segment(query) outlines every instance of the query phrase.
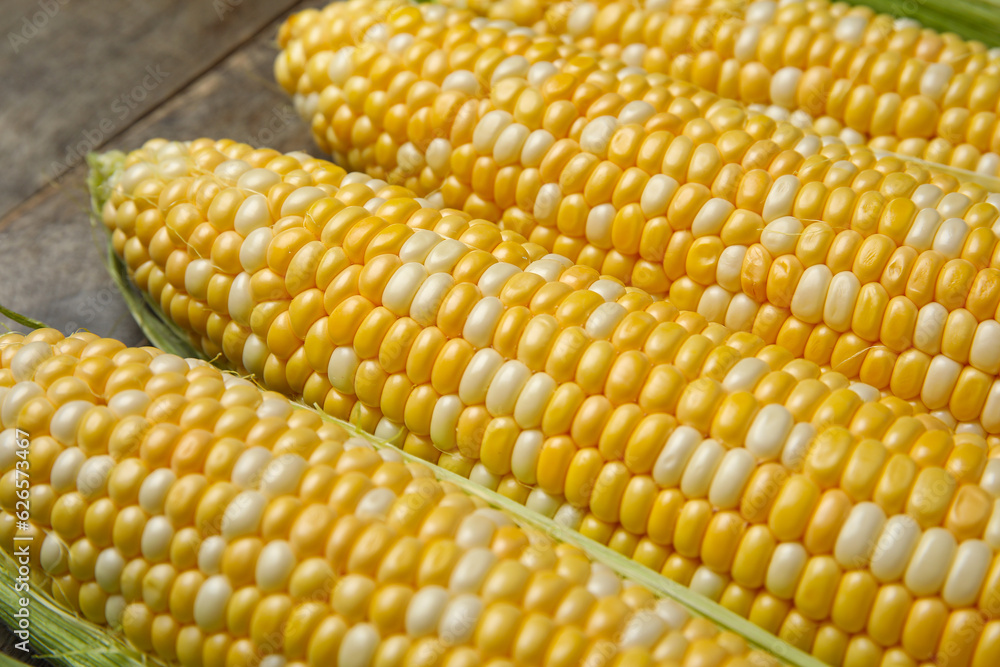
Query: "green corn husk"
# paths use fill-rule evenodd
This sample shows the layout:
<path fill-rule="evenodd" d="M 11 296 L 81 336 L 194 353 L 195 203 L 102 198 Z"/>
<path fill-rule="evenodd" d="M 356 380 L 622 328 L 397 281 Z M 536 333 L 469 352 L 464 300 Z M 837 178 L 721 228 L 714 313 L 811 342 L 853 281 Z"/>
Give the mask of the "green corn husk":
<path fill-rule="evenodd" d="M 545 539 L 573 544 L 589 554 L 594 560 L 605 564 L 621 576 L 645 586 L 656 594 L 679 602 L 694 614 L 709 619 L 722 628 L 741 636 L 750 644 L 777 657 L 791 667 L 823 667 L 824 663 L 716 603 L 608 548 L 546 517 L 529 510 L 516 502 L 429 462 L 412 456 L 389 442 L 377 439 L 350 424 L 326 415 L 316 408 L 299 403 L 300 408 L 314 411 L 326 420 L 339 424 L 348 431 L 373 443 L 378 448 L 393 448 L 407 460 L 431 468 L 437 479 L 450 483 L 498 508 L 510 513 L 524 526 L 532 529 Z M 151 341 L 162 350 L 183 357 L 204 358 L 151 299 L 140 297 L 141 292 L 130 282 L 123 262 L 114 254 L 109 237 L 107 243 L 106 266 L 116 283 L 132 294 L 126 301 L 137 323 Z M 92 198 L 92 224 L 101 228 L 100 212 L 111 188 L 111 181 L 124 162 L 122 153 L 88 156 L 91 172 L 88 182 Z"/>
<path fill-rule="evenodd" d="M 868 7 L 878 12 L 898 18 L 914 19 L 924 26 L 945 33 L 953 33 L 968 40 L 976 40 L 990 47 L 1000 47 L 1000 0 L 846 0 L 851 4 Z"/>
<path fill-rule="evenodd" d="M 106 667 L 111 664 L 124 666 L 133 665 L 162 665 L 159 661 L 140 653 L 121 636 L 64 610 L 42 587 L 42 581 L 33 575 L 27 593 L 15 591 L 15 562 L 6 552 L 0 551 L 0 619 L 8 627 L 18 627 L 14 613 L 20 608 L 19 597 L 28 596 L 30 645 L 35 652 L 34 657 L 43 659 L 53 664 L 68 667 Z M 1 653 L 0 667 L 24 667 L 24 663 Z M 41 544 L 31 544 L 32 548 L 40 548 Z"/>
<path fill-rule="evenodd" d="M 43 323 L 9 309 L 0 304 L 0 314 L 16 323 L 31 329 L 36 329 L 47 328 L 47 326 Z"/>

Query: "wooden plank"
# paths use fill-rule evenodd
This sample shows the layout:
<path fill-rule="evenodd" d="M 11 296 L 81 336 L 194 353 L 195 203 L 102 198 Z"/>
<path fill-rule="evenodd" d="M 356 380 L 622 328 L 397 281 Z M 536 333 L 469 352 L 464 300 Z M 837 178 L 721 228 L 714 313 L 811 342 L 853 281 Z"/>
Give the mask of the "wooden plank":
<path fill-rule="evenodd" d="M 117 338 L 129 344 L 143 344 L 144 338 L 132 319 L 101 261 L 100 238 L 92 233 L 87 214 L 88 204 L 84 183 L 84 167 L 77 167 L 61 186 L 49 186 L 34 206 L 11 221 L 0 233 L 0 302 L 6 307 L 55 327 L 67 334 L 81 328 Z M 14 324 L 13 329 L 24 330 Z"/>
<path fill-rule="evenodd" d="M 100 236 L 93 233 L 87 215 L 89 204 L 85 188 L 86 169 L 77 164 L 60 184 L 50 185 L 0 225 L 0 304 L 69 333 L 81 327 L 134 345 L 144 340 L 101 263 Z M 260 35 L 181 92 L 110 141 L 108 147 L 129 150 L 156 136 L 181 140 L 207 136 L 233 139 L 274 147 L 280 150 L 304 150 L 320 155 L 310 139 L 308 128 L 298 119 L 287 97 L 273 81 L 272 68 L 277 51 L 273 40 L 279 23 L 274 21 Z M 299 8 L 326 4 L 320 0 L 301 3 Z M 0 317 L 0 322 L 20 331 L 24 329 Z"/>
<path fill-rule="evenodd" d="M 179 3 L 169 0 L 106 0 L 99 5 L 73 0 L 6 0 L 0 33 L 6 40 L 4 57 L 0 59 L 0 78 L 4 83 L 4 101 L 0 115 L 0 152 L 15 169 L 8 170 L 0 183 L 0 220 L 30 195 L 83 162 L 86 152 L 100 147 L 176 93 L 296 4 L 296 0 L 219 0 Z"/>

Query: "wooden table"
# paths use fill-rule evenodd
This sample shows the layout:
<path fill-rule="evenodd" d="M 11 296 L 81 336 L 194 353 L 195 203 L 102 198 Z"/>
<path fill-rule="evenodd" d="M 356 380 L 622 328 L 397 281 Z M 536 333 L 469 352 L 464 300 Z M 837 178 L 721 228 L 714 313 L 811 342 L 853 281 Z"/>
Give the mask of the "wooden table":
<path fill-rule="evenodd" d="M 303 150 L 321 156 L 287 98 L 273 80 L 277 27 L 291 12 L 327 4 L 321 0 L 141 0 L 4 0 L 0 23 L 0 83 L 0 150 L 5 166 L 0 184 L 0 304 L 68 333 L 83 329 L 132 344 L 146 343 L 101 262 L 101 248 L 89 222 L 85 156 L 88 151 L 135 148 L 153 137 L 188 140 L 200 137 L 229 138 L 284 150 Z M 24 661 L 25 655 L 12 648 L 5 631 L 6 652 Z M 25 330 L 0 315 L 0 327 Z"/>

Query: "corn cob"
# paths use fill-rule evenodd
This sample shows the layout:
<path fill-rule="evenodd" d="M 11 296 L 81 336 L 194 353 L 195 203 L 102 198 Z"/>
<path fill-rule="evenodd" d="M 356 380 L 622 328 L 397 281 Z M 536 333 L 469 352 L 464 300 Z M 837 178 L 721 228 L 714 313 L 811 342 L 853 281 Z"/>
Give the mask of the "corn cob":
<path fill-rule="evenodd" d="M 426 466 L 404 462 L 394 450 L 381 450 L 279 396 L 203 363 L 80 333 L 66 339 L 51 329 L 0 337 L 0 547 L 13 555 L 16 537 L 32 539 L 31 564 L 59 603 L 95 623 L 119 629 L 136 648 L 165 662 L 186 665 L 444 665 L 583 664 L 598 658 L 608 665 L 778 665 L 774 658 L 748 647 L 744 640 L 625 580 L 572 546 L 550 544 L 517 526 L 509 516 L 435 478 Z M 16 527 L 16 461 L 30 462 L 30 528 Z M 18 441 L 26 442 L 27 459 L 18 458 Z"/>
<path fill-rule="evenodd" d="M 816 128 L 823 134 L 839 133 L 844 126 L 858 133 L 856 141 L 878 138 L 873 147 L 911 154 L 918 151 L 937 161 L 953 161 L 994 175 L 1000 165 L 1000 129 L 996 123 L 1000 103 L 1000 50 L 988 50 L 983 44 L 925 30 L 912 20 L 899 23 L 893 17 L 875 14 L 871 9 L 822 0 L 778 5 L 768 0 L 746 3 L 685 3 L 677 9 L 654 1 L 641 6 L 623 0 L 610 2 L 557 3 L 545 14 L 553 34 L 567 34 L 581 47 L 598 50 L 608 57 L 620 57 L 651 72 L 662 72 L 742 102 L 781 106 L 789 111 L 802 110 L 816 118 Z"/>
<path fill-rule="evenodd" d="M 954 435 L 906 402 L 827 372 L 749 334 L 732 333 L 555 256 L 533 261 L 524 271 L 405 224 L 401 204 L 351 186 L 328 198 L 307 187 L 293 156 L 278 157 L 231 143 L 200 140 L 187 147 L 155 141 L 128 157 L 102 213 L 129 270 L 168 314 L 203 309 L 218 321 L 214 335 L 190 317 L 182 325 L 212 340 L 230 362 L 263 378 L 267 386 L 297 395 L 384 437 L 397 437 L 405 449 L 540 511 L 715 600 L 833 665 L 914 664 L 939 657 L 946 664 L 988 665 L 993 658 L 996 589 L 1000 588 L 1000 469 L 987 440 L 974 431 Z M 185 245 L 196 222 L 206 218 L 216 230 L 250 229 L 242 198 L 258 190 L 270 207 L 255 214 L 253 230 L 210 264 L 192 262 Z M 154 252 L 150 239 L 158 234 L 174 242 Z M 285 289 L 264 294 L 249 287 L 265 282 Z M 176 164 L 185 158 L 193 175 L 182 175 Z M 318 161 L 306 160 L 316 174 L 328 168 Z"/>
<path fill-rule="evenodd" d="M 996 113 L 1000 104 L 1000 60 L 996 51 L 989 51 L 979 42 L 964 42 L 953 35 L 942 37 L 910 23 L 898 29 L 891 28 L 893 18 L 841 4 L 795 3 L 767 16 L 771 3 L 761 2 L 746 6 L 751 20 L 710 13 L 702 18 L 663 17 L 664 36 L 687 27 L 698 35 L 729 33 L 728 52 L 712 52 L 719 42 L 699 49 L 697 40 L 692 38 L 690 53 L 672 53 L 672 45 L 655 38 L 651 55 L 642 57 L 643 64 L 652 71 L 662 71 L 747 102 L 777 104 L 790 110 L 803 109 L 817 118 L 817 130 L 835 133 L 845 126 L 859 133 L 858 139 L 878 137 L 872 147 L 909 153 L 920 152 L 935 160 L 962 163 L 984 173 L 995 173 L 1000 163 L 1000 137 Z M 601 20 L 613 13 L 625 21 L 633 7 L 618 3 L 602 10 Z M 579 36 L 587 43 L 609 32 L 585 29 Z M 649 11 L 632 19 L 632 24 L 650 21 Z M 598 14 L 596 6 L 573 10 Z M 643 40 L 635 31 L 626 38 Z M 613 46 L 606 53 L 622 52 Z"/>
<path fill-rule="evenodd" d="M 475 31 L 459 26 L 441 38 L 439 22 L 420 23 L 418 9 L 400 7 L 380 29 L 390 45 L 407 31 L 429 34 L 428 41 L 403 39 L 404 50 L 373 39 L 354 51 L 317 52 L 304 64 L 305 45 L 292 41 L 276 66 L 281 83 L 305 99 L 327 63 L 337 76 L 325 86 L 312 125 L 350 166 L 393 178 L 384 170 L 408 159 L 417 169 L 403 182 L 425 192 L 440 186 L 439 203 L 497 219 L 545 248 L 652 293 L 668 293 L 673 304 L 738 330 L 749 330 L 808 359 L 937 410 L 962 395 L 951 407 L 962 422 L 986 415 L 1000 365 L 998 238 L 994 229 L 1000 196 L 890 157 L 877 160 L 868 150 L 828 146 L 804 160 L 793 149 L 780 152 L 775 142 L 734 129 L 693 149 L 692 136 L 710 139 L 704 118 L 691 119 L 672 143 L 664 127 L 680 132 L 677 116 L 667 112 L 650 116 L 644 128 L 626 123 L 627 104 L 617 120 L 602 114 L 617 113 L 630 87 L 640 98 L 645 90 L 631 77 L 606 85 L 604 97 L 581 59 L 568 60 L 564 70 L 539 86 L 528 85 L 514 73 L 506 79 L 483 68 L 499 67 L 495 49 L 457 42 Z M 412 53 L 426 53 L 443 38 L 442 62 L 461 53 L 467 67 L 496 82 L 489 103 L 449 89 L 445 107 L 460 110 L 442 114 L 429 95 L 444 75 L 431 73 Z M 555 79 L 561 88 L 576 85 L 593 103 L 561 125 L 575 128 L 560 140 L 518 111 L 523 99 L 539 99 Z M 401 100 L 407 86 L 428 105 L 418 110 L 401 103 L 379 113 L 365 106 L 387 87 Z M 337 12 L 353 12 L 350 2 L 325 11 L 326 34 L 335 49 L 348 24 Z M 809 138 L 787 125 L 772 125 L 775 140 L 800 147 Z M 358 30 L 371 31 L 372 11 L 365 9 L 350 24 Z M 391 122 L 408 116 L 413 118 L 397 140 Z M 714 118 L 729 121 L 742 111 L 727 106 Z M 499 31 L 482 30 L 480 40 L 499 40 Z M 988 432 L 998 432 L 993 417 L 983 417 Z M 525 158 L 528 144 L 537 140 L 536 156 Z M 302 19 L 289 25 L 305 34 Z M 512 45 L 523 36 L 503 37 Z"/>
<path fill-rule="evenodd" d="M 385 19 L 404 3 L 390 2 L 373 5 L 337 3 L 321 12 L 307 11 L 291 19 L 280 37 L 282 42 L 296 44 L 288 61 L 278 61 L 278 80 L 292 92 L 299 76 L 305 74 L 308 81 L 317 83 L 304 92 L 321 91 L 331 59 L 327 54 L 306 73 L 306 65 L 310 57 L 325 50 L 372 41 L 378 42 L 393 35 L 386 31 Z M 568 58 L 575 54 L 601 55 L 595 51 L 585 51 L 565 41 L 570 38 L 540 35 L 507 21 L 487 22 L 483 17 L 473 18 L 469 12 L 448 11 L 437 5 L 423 5 L 420 10 L 431 25 L 423 27 L 422 36 L 436 48 L 446 25 L 460 33 L 449 38 L 452 43 L 467 41 L 469 28 L 477 33 L 481 48 L 499 48 L 509 56 L 526 55 L 530 64 Z M 979 150 L 967 143 L 955 148 L 941 137 L 930 143 L 920 140 L 899 142 L 893 135 L 873 137 L 872 146 L 881 149 L 893 148 L 898 152 L 994 176 L 1000 174 L 1000 164 L 990 158 L 984 159 Z M 764 112 L 778 120 L 788 119 L 801 128 L 812 128 L 814 121 L 811 115 L 800 108 L 792 112 L 778 105 L 752 105 L 754 111 Z M 452 68 L 463 67 L 473 54 L 465 52 L 454 63 L 432 58 L 428 70 L 417 74 L 432 76 L 434 84 L 441 85 Z M 636 73 L 653 74 L 638 66 L 639 61 L 627 57 L 623 60 L 607 58 L 601 69 L 613 72 L 626 68 L 622 75 Z M 850 128 L 842 129 L 828 118 L 816 126 L 824 136 L 840 130 L 847 144 L 863 143 L 864 137 Z M 494 51 L 485 62 L 485 71 L 493 75 L 494 70 L 517 76 L 520 61 L 516 57 L 499 68 L 500 54 Z M 415 33 L 420 23 L 396 11 L 394 32 Z M 448 81 L 451 88 L 459 90 L 476 83 L 463 73 Z M 720 98 L 695 85 L 688 90 L 700 91 L 701 99 L 714 103 Z M 319 102 L 318 96 L 307 102 L 304 114 L 309 121 Z M 683 90 L 681 79 L 656 79 L 650 80 L 655 90 L 660 81 L 673 81 L 672 90 Z M 313 128 L 321 144 L 327 140 L 323 125 Z M 424 50 L 410 55 L 421 65 L 428 51 Z M 355 114 L 360 116 L 364 98 L 356 97 Z M 409 45 L 397 39 L 394 49 L 406 50 Z M 382 74 L 391 78 L 399 69 L 383 69 Z M 661 93 L 656 93 L 651 101 L 656 104 Z M 367 134 L 361 131 L 355 139 L 363 139 Z M 490 83 L 483 78 L 482 85 L 486 87 Z M 637 91 L 641 98 L 646 88 Z M 421 98 L 407 103 L 422 103 Z M 366 28 L 376 26 L 370 34 Z M 324 27 L 312 31 L 314 25 Z"/>

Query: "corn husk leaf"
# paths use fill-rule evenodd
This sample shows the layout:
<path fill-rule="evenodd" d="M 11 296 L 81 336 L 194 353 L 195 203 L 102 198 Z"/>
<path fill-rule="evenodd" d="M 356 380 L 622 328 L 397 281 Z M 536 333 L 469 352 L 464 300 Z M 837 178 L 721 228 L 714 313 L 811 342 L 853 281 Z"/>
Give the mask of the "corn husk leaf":
<path fill-rule="evenodd" d="M 979 41 L 990 47 L 1000 46 L 1000 0 L 846 0 L 851 4 L 870 7 L 876 11 L 898 18 L 912 19 L 918 21 L 922 26 L 942 32 L 954 33 L 966 39 Z"/>
<path fill-rule="evenodd" d="M 41 580 L 33 576 L 26 592 L 16 592 L 15 587 L 15 562 L 6 552 L 0 551 L 0 619 L 8 627 L 17 627 L 17 619 L 14 615 L 20 607 L 19 598 L 28 598 L 30 643 L 35 652 L 32 657 L 43 659 L 53 664 L 68 667 L 106 667 L 111 664 L 124 666 L 145 665 L 151 666 L 163 664 L 140 653 L 118 634 L 65 611 L 44 589 Z M 23 667 L 24 663 L 4 655 L 7 664 L 0 660 L 0 667 L 6 664 Z M 40 544 L 32 543 L 30 548 L 41 548 Z"/>
<path fill-rule="evenodd" d="M 25 663 L 22 662 L 6 654 L 0 654 L 0 667 L 25 667 Z"/>
<path fill-rule="evenodd" d="M 31 329 L 37 329 L 48 328 L 46 324 L 34 319 L 16 312 L 7 308 L 0 304 L 0 314 L 16 323 Z"/>

